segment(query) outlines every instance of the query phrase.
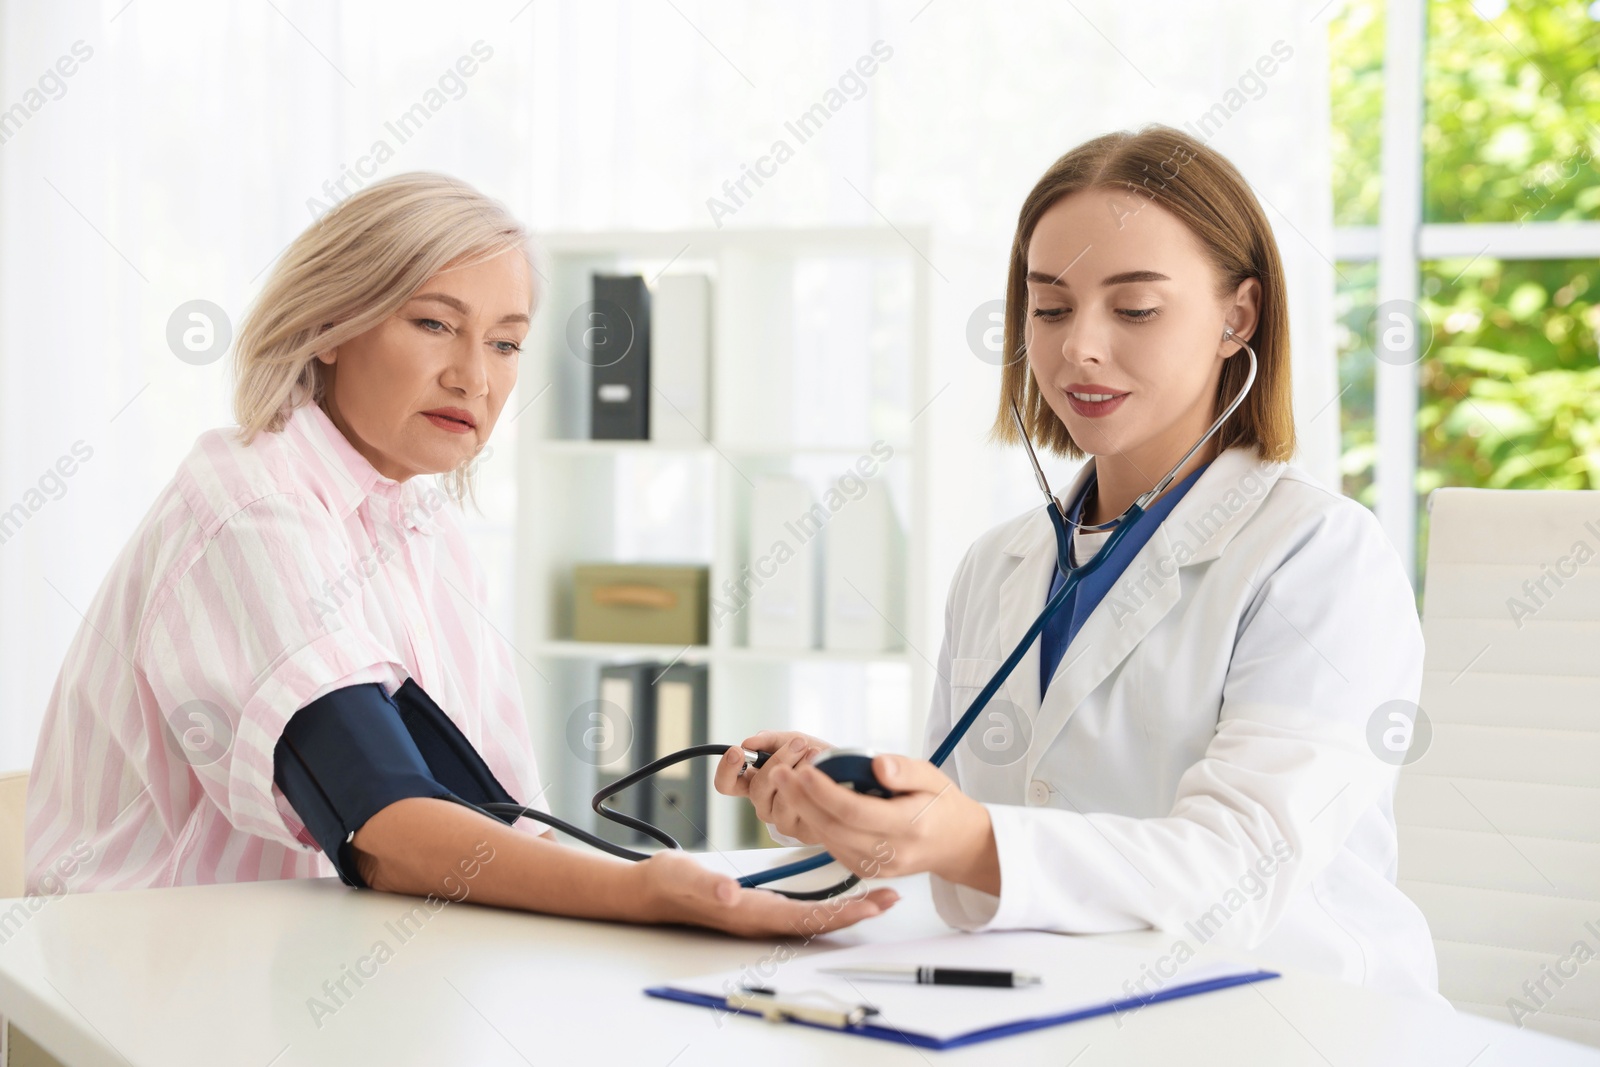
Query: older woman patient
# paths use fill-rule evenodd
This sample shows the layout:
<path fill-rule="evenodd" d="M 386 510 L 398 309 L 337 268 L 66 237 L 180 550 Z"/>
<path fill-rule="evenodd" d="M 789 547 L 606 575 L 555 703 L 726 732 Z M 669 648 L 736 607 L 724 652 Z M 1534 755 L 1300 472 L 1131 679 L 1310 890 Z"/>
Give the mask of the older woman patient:
<path fill-rule="evenodd" d="M 448 717 L 508 792 L 535 806 L 542 791 L 510 649 L 485 619 L 486 581 L 456 512 L 471 490 L 471 473 L 516 382 L 520 347 L 538 303 L 528 235 L 500 204 L 445 176 L 419 173 L 388 178 L 353 195 L 306 230 L 286 252 L 242 326 L 235 354 L 237 427 L 203 433 L 106 576 L 60 670 L 38 744 L 28 805 L 28 886 L 95 890 L 331 875 L 334 867 L 275 778 L 274 751 L 297 712 L 334 694 L 381 685 L 380 701 L 411 679 Z M 438 797 L 408 796 L 377 810 L 348 838 L 362 881 L 376 890 L 459 897 L 462 872 L 470 872 L 472 900 L 514 908 L 634 922 L 688 922 L 752 936 L 849 925 L 893 905 L 894 892 L 881 889 L 825 909 L 738 885 L 681 854 L 664 853 L 636 865 L 561 844 L 529 823 L 511 825 Z"/>

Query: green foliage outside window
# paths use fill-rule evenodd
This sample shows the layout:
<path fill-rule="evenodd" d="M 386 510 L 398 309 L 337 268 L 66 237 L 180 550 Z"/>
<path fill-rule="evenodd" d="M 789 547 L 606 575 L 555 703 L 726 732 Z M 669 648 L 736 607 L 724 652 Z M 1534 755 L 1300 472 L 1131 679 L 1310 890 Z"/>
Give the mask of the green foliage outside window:
<path fill-rule="evenodd" d="M 1432 347 L 1418 366 L 1418 500 L 1440 485 L 1509 488 L 1600 488 L 1600 260 L 1502 261 L 1480 257 L 1423 263 L 1419 302 L 1435 330 Z M 1444 0 L 1428 3 L 1423 128 L 1424 220 L 1429 223 L 1526 223 L 1600 220 L 1600 4 Z M 1378 217 L 1383 71 L 1383 5 L 1373 0 L 1354 0 L 1331 23 L 1335 220 L 1341 226 L 1375 225 Z M 1375 297 L 1375 265 L 1341 262 L 1338 299 L 1344 491 L 1370 505 L 1373 501 L 1372 351 L 1364 330 Z"/>

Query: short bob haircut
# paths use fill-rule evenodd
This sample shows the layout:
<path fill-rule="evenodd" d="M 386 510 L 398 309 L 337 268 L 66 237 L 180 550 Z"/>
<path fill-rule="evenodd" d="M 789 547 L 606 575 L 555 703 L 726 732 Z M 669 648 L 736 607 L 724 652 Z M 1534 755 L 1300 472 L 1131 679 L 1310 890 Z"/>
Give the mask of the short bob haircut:
<path fill-rule="evenodd" d="M 1026 359 L 1025 326 L 1028 302 L 1026 279 L 1029 244 L 1040 217 L 1062 197 L 1090 188 L 1128 189 L 1163 207 L 1186 225 L 1209 256 L 1220 277 L 1219 296 L 1231 293 L 1245 278 L 1258 278 L 1263 292 L 1257 326 L 1248 340 L 1260 359 L 1257 380 L 1243 403 L 1216 435 L 1218 450 L 1249 445 L 1265 461 L 1289 461 L 1295 448 L 1290 369 L 1289 323 L 1282 263 L 1270 226 L 1245 180 L 1227 159 L 1186 133 L 1154 123 L 1134 133 L 1119 130 L 1078 145 L 1053 163 L 1026 198 L 1020 212 L 1010 258 L 1004 313 L 1003 351 L 1015 355 L 1004 364 L 997 415 L 988 440 L 1007 445 L 1021 444 L 1008 399 L 1015 395 L 1024 426 L 1035 446 L 1076 460 L 1086 455 L 1042 396 Z M 1210 418 L 1215 419 L 1238 392 L 1248 373 L 1248 357 L 1241 352 L 1225 360 Z"/>
<path fill-rule="evenodd" d="M 427 280 L 447 267 L 467 267 L 515 248 L 528 260 L 536 305 L 539 295 L 532 237 L 502 204 L 455 178 L 432 172 L 407 172 L 379 181 L 351 195 L 310 225 L 288 247 L 243 321 L 234 353 L 234 408 L 239 438 L 248 445 L 258 432 L 281 432 L 290 414 L 304 403 L 325 403 L 324 366 L 314 354 L 357 337 L 394 314 Z M 473 456 L 442 476 L 443 488 L 456 503 L 473 496 Z"/>

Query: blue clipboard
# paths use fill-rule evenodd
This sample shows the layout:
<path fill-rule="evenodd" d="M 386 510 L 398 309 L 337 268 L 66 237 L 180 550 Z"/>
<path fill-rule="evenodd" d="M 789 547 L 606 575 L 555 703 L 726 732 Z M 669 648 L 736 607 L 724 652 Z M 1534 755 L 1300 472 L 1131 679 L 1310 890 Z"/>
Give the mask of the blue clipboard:
<path fill-rule="evenodd" d="M 787 1019 L 792 1024 L 867 1037 L 934 1050 L 951 1049 L 1110 1013 L 1137 1009 L 1146 1005 L 1279 977 L 1279 972 L 1257 970 L 1165 988 L 1146 997 L 1135 996 L 1062 1013 L 1027 1018 L 964 1033 L 948 1039 L 939 1039 L 889 1026 L 879 1026 L 868 1022 L 858 1026 L 835 1027 L 800 1019 Z M 759 1017 L 756 1011 L 729 1007 L 724 997 L 677 989 L 667 986 L 656 986 L 643 990 L 648 996 Z"/>

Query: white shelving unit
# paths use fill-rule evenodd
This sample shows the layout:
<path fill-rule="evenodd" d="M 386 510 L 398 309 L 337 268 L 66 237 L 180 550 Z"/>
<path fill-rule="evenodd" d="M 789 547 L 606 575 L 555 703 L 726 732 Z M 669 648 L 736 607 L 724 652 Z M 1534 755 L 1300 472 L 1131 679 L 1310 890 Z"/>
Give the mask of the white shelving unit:
<path fill-rule="evenodd" d="M 603 663 L 650 660 L 709 664 L 709 740 L 732 744 L 761 729 L 804 729 L 833 741 L 911 751 L 932 690 L 933 667 L 917 649 L 936 651 L 938 636 L 926 633 L 929 578 L 924 539 L 929 500 L 927 421 L 916 418 L 929 398 L 929 268 L 916 249 L 928 247 L 925 231 L 862 228 L 545 234 L 540 239 L 543 294 L 522 358 L 517 395 L 507 407 L 517 437 L 516 622 L 523 686 L 551 810 L 583 825 L 596 773 L 567 735 L 597 693 Z M 808 479 L 819 494 L 880 440 L 894 451 L 867 483 L 867 491 L 887 491 L 903 531 L 903 610 L 891 623 L 904 636 L 903 647 L 880 652 L 750 649 L 738 611 L 710 627 L 710 643 L 693 647 L 572 641 L 572 568 L 583 561 L 708 564 L 713 598 L 746 567 L 750 489 L 759 475 L 783 474 Z M 643 274 L 652 284 L 665 273 L 692 272 L 710 275 L 712 310 L 710 434 L 691 444 L 589 440 L 589 368 L 569 339 L 569 319 L 590 299 L 592 272 Z M 750 844 L 747 805 L 712 796 L 707 831 L 713 848 Z"/>

